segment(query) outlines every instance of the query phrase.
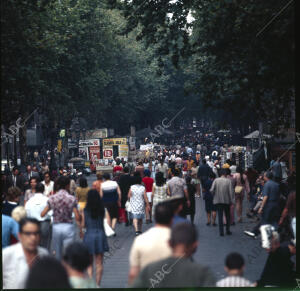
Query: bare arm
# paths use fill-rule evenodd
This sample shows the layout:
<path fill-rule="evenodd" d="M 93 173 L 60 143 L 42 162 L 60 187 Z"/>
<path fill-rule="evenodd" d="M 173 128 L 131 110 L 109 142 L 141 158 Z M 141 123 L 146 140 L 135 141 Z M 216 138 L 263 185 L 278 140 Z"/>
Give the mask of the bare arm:
<path fill-rule="evenodd" d="M 144 192 L 144 200 L 145 200 L 147 207 L 149 205 L 148 196 L 147 198 L 146 189 Z"/>
<path fill-rule="evenodd" d="M 170 196 L 171 196 L 171 194 L 169 186 L 167 184 L 167 195 Z"/>
<path fill-rule="evenodd" d="M 121 191 L 119 185 L 117 188 L 118 198 L 118 202 L 120 208 L 121 206 Z"/>
<path fill-rule="evenodd" d="M 103 198 L 103 191 L 101 185 L 100 186 L 100 197 Z"/>
<path fill-rule="evenodd" d="M 75 214 L 75 219 L 77 223 L 80 223 L 81 217 L 81 216 L 77 208 L 75 206 L 73 209 L 74 216 Z"/>
<path fill-rule="evenodd" d="M 155 188 L 154 183 L 152 187 L 151 201 L 153 202 L 154 194 Z"/>
<path fill-rule="evenodd" d="M 131 188 L 128 193 L 128 199 L 130 199 L 132 195 L 131 192 Z"/>
<path fill-rule="evenodd" d="M 44 209 L 41 214 L 41 217 L 43 217 L 49 212 L 50 208 L 48 205 L 47 205 Z"/>

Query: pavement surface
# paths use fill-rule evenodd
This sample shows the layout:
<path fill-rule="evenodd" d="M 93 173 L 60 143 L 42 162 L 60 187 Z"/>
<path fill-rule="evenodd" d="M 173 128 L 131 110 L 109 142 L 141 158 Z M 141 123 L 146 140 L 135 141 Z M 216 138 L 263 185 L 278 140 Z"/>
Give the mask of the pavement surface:
<path fill-rule="evenodd" d="M 223 238 L 219 236 L 218 226 L 215 227 L 206 225 L 206 216 L 204 200 L 201 198 L 196 198 L 196 209 L 195 224 L 197 228 L 199 236 L 199 245 L 197 250 L 193 257 L 195 262 L 198 262 L 199 264 L 209 266 L 214 273 L 218 281 L 227 275 L 224 270 L 224 261 L 226 256 L 231 252 L 237 252 L 243 255 L 246 265 L 244 276 L 251 281 L 259 279 L 267 258 L 267 252 L 261 248 L 261 239 L 256 240 L 243 234 L 243 230 L 251 230 L 255 223 L 246 217 L 243 217 L 243 222 L 231 227 L 232 236 L 225 235 Z M 127 283 L 129 268 L 129 252 L 135 237 L 135 233 L 132 226 L 127 227 L 123 224 L 117 224 L 116 231 L 117 236 L 108 238 L 108 242 L 110 247 L 110 252 L 104 255 L 104 270 L 101 285 L 102 288 L 124 288 L 129 287 Z M 95 176 L 93 175 L 88 177 L 89 186 L 95 180 Z M 143 224 L 143 232 L 148 229 L 154 224 Z M 244 201 L 244 208 L 243 212 L 246 213 L 247 201 Z"/>

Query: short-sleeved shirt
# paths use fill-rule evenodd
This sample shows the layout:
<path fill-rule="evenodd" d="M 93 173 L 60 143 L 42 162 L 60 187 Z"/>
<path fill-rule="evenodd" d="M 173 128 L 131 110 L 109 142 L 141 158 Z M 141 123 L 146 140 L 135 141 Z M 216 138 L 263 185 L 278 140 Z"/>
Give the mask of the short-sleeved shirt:
<path fill-rule="evenodd" d="M 77 208 L 77 203 L 75 197 L 71 195 L 65 190 L 60 190 L 54 195 L 50 196 L 48 201 L 48 205 L 50 209 L 53 209 L 53 222 L 56 223 L 72 223 L 72 213 L 74 208 Z"/>
<path fill-rule="evenodd" d="M 107 180 L 101 184 L 101 188 L 103 193 L 102 201 L 106 203 L 111 202 L 117 202 L 118 200 L 118 195 L 117 188 L 118 190 L 118 185 L 116 181 Z"/>
<path fill-rule="evenodd" d="M 152 188 L 154 181 L 154 179 L 150 177 L 144 177 L 142 180 L 145 186 L 146 190 L 146 192 L 152 192 Z"/>
<path fill-rule="evenodd" d="M 184 197 L 184 190 L 188 189 L 187 188 L 185 180 L 179 177 L 175 176 L 172 179 L 167 182 L 167 183 L 169 187 L 171 196 L 179 196 Z"/>
<path fill-rule="evenodd" d="M 266 182 L 263 188 L 263 197 L 268 196 L 268 201 L 266 202 L 278 202 L 280 197 L 280 191 L 279 184 L 274 181 L 270 180 Z"/>
<path fill-rule="evenodd" d="M 173 253 L 168 243 L 169 239 L 170 239 L 171 231 L 169 227 L 153 227 L 148 230 L 139 236 L 135 239 L 131 249 L 129 259 L 131 267 L 138 267 L 141 269 L 150 263 L 157 261 L 170 256 Z"/>

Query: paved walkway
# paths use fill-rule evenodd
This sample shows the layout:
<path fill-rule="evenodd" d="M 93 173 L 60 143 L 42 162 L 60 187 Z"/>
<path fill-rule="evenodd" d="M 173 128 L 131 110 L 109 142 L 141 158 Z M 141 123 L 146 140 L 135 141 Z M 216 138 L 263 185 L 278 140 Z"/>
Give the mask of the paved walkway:
<path fill-rule="evenodd" d="M 246 264 L 245 277 L 253 281 L 258 279 L 262 271 L 267 258 L 267 252 L 261 248 L 259 239 L 255 240 L 244 235 L 242 231 L 252 228 L 254 224 L 248 219 L 244 217 L 244 222 L 231 227 L 231 231 L 234 233 L 230 236 L 219 237 L 218 227 L 206 226 L 206 215 L 204 207 L 204 202 L 202 198 L 196 198 L 196 212 L 195 222 L 199 235 L 199 246 L 197 251 L 194 255 L 194 260 L 203 265 L 208 265 L 216 275 L 217 281 L 225 276 L 224 265 L 224 260 L 227 254 L 234 251 L 243 254 Z M 111 249 L 110 254 L 106 254 L 105 258 L 103 278 L 101 283 L 101 287 L 106 288 L 123 288 L 128 287 L 127 283 L 129 267 L 129 263 L 128 259 L 131 246 L 135 237 L 133 227 L 127 227 L 123 224 L 118 224 L 116 230 L 117 236 L 109 239 L 109 244 Z M 152 225 L 143 225 L 143 230 L 148 229 Z M 247 202 L 245 201 L 245 207 Z"/>

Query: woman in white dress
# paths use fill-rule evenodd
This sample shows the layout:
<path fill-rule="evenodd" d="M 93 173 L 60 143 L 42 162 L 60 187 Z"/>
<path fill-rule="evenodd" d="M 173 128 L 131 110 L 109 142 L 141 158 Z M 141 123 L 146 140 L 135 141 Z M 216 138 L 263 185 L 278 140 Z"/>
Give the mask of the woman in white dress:
<path fill-rule="evenodd" d="M 140 173 L 141 172 L 135 172 L 133 178 L 134 179 L 134 183 L 130 188 L 128 195 L 128 198 L 130 202 L 131 210 L 131 214 L 133 219 L 133 223 L 135 230 L 135 234 L 138 235 L 142 233 L 142 225 L 143 219 L 145 215 L 145 205 L 149 212 L 150 207 L 145 188 L 142 184 L 142 179 Z"/>
<path fill-rule="evenodd" d="M 155 217 L 155 206 L 161 202 L 165 201 L 170 194 L 170 192 L 167 184 L 164 178 L 164 176 L 162 172 L 157 172 L 155 178 L 155 183 L 153 184 L 152 191 L 152 195 L 151 200 L 153 204 L 152 209 L 152 216 Z"/>

